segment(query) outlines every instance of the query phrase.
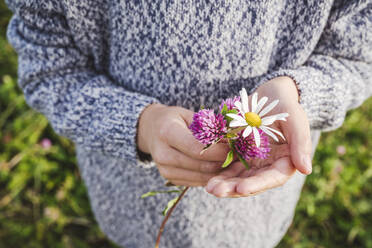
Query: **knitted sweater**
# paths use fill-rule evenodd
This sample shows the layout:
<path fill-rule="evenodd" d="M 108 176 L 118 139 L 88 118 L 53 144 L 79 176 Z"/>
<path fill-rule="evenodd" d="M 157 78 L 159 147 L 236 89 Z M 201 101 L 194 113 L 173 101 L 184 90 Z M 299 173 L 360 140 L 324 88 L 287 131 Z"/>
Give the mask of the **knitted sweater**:
<path fill-rule="evenodd" d="M 261 84 L 274 77 L 285 75 L 292 77 L 296 81 L 300 94 L 300 101 L 307 114 L 312 130 L 332 130 L 342 125 L 347 110 L 358 106 L 372 93 L 372 0 L 345 1 L 308 0 L 300 1 L 283 0 L 261 1 L 142 1 L 108 0 L 96 1 L 50 0 L 5 0 L 14 14 L 8 28 L 8 39 L 19 55 L 19 83 L 29 105 L 46 116 L 57 133 L 73 140 L 76 144 L 79 164 L 97 220 L 105 233 L 116 242 L 127 247 L 151 247 L 161 220 L 158 209 L 172 196 L 160 196 L 143 200 L 138 197 L 148 190 L 160 188 L 163 182 L 155 166 L 141 166 L 136 149 L 136 127 L 139 114 L 149 103 L 158 102 L 169 105 L 176 105 L 195 110 L 201 105 L 216 108 L 221 99 L 235 95 L 243 86 L 251 93 Z M 297 175 L 284 186 L 251 198 L 229 199 L 216 199 L 199 188 L 193 189 L 175 212 L 164 237 L 165 247 L 269 247 L 278 242 L 290 223 L 304 178 Z"/>

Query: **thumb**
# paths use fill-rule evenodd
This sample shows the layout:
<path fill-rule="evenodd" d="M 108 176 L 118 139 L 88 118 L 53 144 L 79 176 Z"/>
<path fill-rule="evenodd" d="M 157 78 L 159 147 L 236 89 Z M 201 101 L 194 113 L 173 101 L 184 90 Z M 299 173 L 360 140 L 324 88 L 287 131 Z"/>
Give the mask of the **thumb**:
<path fill-rule="evenodd" d="M 310 128 L 308 120 L 305 112 L 299 104 L 292 107 L 288 117 L 287 122 L 283 123 L 283 130 L 288 138 L 288 144 L 289 144 L 292 163 L 293 163 L 297 170 L 304 174 L 310 174 L 312 171 L 311 153 L 312 149 L 312 143 L 310 133 Z"/>
<path fill-rule="evenodd" d="M 195 112 L 192 111 L 181 107 L 177 107 L 179 111 L 179 113 L 187 125 L 188 126 L 190 126 L 193 120 L 193 117 Z"/>

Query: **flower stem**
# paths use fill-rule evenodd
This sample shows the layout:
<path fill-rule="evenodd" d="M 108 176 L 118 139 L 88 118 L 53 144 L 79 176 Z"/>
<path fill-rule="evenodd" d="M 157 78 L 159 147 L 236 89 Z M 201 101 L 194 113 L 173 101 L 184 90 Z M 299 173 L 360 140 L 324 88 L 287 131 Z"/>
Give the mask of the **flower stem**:
<path fill-rule="evenodd" d="M 182 199 L 186 192 L 189 188 L 190 187 L 186 187 L 181 193 L 174 205 L 173 205 L 167 213 L 163 220 L 163 221 L 159 229 L 155 246 L 155 248 L 158 248 L 160 243 L 160 239 L 162 234 L 164 230 L 165 225 L 170 216 L 180 200 Z"/>
<path fill-rule="evenodd" d="M 246 168 L 248 171 L 250 168 L 250 167 L 246 160 L 239 154 L 234 147 L 234 141 L 233 141 L 229 139 L 228 141 L 230 149 L 234 152 L 234 155 L 235 153 L 242 164 L 243 162 L 243 164 Z"/>

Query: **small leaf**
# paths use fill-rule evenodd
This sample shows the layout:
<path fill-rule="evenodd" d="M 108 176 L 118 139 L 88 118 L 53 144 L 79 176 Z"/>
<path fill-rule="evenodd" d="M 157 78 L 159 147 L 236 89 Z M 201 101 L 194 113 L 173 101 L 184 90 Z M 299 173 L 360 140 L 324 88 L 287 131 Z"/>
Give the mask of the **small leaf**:
<path fill-rule="evenodd" d="M 237 135 L 233 133 L 227 133 L 226 136 L 226 138 L 230 139 L 233 138 L 237 137 Z"/>
<path fill-rule="evenodd" d="M 236 109 L 230 109 L 232 110 L 228 110 L 226 114 L 230 113 L 234 114 L 238 114 L 238 110 Z"/>
<path fill-rule="evenodd" d="M 234 154 L 232 150 L 231 149 L 227 155 L 226 159 L 222 166 L 222 168 L 224 168 L 228 166 L 233 160 L 233 154 Z"/>
<path fill-rule="evenodd" d="M 173 207 L 177 200 L 178 200 L 179 196 L 177 196 L 177 197 L 173 199 L 168 202 L 166 207 L 165 208 L 162 212 L 163 216 L 165 216 L 169 210 Z"/>
<path fill-rule="evenodd" d="M 166 191 L 152 191 L 145 193 L 140 197 L 143 198 L 144 198 L 157 195 L 157 194 L 172 193 L 179 193 L 182 191 L 178 190 L 170 190 Z"/>
<path fill-rule="evenodd" d="M 228 130 L 227 134 L 236 134 L 245 129 L 247 127 L 245 126 L 241 126 L 243 127 L 239 127 Z"/>
<path fill-rule="evenodd" d="M 149 191 L 151 192 L 148 192 L 144 194 L 141 195 L 141 198 L 144 198 L 156 195 L 158 193 L 154 191 Z"/>
<path fill-rule="evenodd" d="M 227 120 L 228 124 L 234 119 L 228 116 L 226 116 L 226 114 L 230 114 L 230 113 L 234 114 L 238 114 L 238 111 L 235 109 L 230 109 L 232 110 L 228 110 L 225 115 L 225 119 Z"/>
<path fill-rule="evenodd" d="M 228 112 L 228 109 L 226 104 L 224 104 L 222 110 L 221 109 L 221 114 L 225 116 Z"/>

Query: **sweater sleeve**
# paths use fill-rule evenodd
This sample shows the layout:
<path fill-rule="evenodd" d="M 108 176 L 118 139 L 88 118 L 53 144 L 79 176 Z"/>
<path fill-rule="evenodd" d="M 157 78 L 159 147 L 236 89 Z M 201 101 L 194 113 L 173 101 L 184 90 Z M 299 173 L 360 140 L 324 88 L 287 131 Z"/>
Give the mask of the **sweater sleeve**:
<path fill-rule="evenodd" d="M 138 93 L 129 91 L 118 85 L 105 74 L 94 69 L 92 58 L 83 53 L 74 45 L 73 36 L 62 13 L 63 7 L 56 4 L 48 4 L 44 1 L 17 1 L 7 0 L 8 5 L 14 13 L 9 25 L 7 33 L 8 40 L 18 54 L 18 83 L 24 93 L 27 102 L 31 107 L 44 114 L 49 120 L 53 128 L 58 134 L 68 137 L 86 150 L 97 152 L 123 159 L 131 163 L 139 163 L 136 142 L 136 127 L 138 118 L 142 110 L 157 99 Z"/>
<path fill-rule="evenodd" d="M 319 41 L 312 54 L 304 64 L 297 68 L 285 68 L 269 73 L 262 82 L 266 81 L 279 76 L 289 76 L 295 81 L 299 90 L 300 98 L 300 103 L 306 111 L 312 129 L 328 130 L 332 130 L 341 126 L 348 110 L 360 106 L 372 93 L 372 4 L 366 1 L 336 1 L 331 13 L 327 24 Z"/>

